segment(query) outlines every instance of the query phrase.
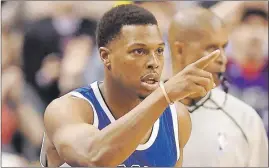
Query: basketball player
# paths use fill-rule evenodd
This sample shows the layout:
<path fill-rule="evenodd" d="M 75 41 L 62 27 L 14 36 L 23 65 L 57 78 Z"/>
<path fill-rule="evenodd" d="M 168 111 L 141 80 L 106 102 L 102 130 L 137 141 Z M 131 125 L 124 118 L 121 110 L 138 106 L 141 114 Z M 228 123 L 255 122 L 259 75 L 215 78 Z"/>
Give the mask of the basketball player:
<path fill-rule="evenodd" d="M 188 96 L 195 95 L 203 96 L 214 87 L 212 74 L 203 70 L 211 62 L 219 56 L 219 50 L 215 51 L 187 67 L 164 84 L 160 80 L 160 76 L 163 66 L 163 52 L 164 44 L 159 31 L 156 19 L 149 11 L 134 5 L 120 5 L 105 13 L 99 24 L 97 32 L 97 40 L 100 56 L 103 62 L 105 75 L 104 81 L 92 83 L 91 85 L 77 89 L 53 101 L 46 109 L 44 119 L 46 131 L 41 152 L 41 165 L 54 167 L 63 166 L 113 166 L 134 167 L 181 166 L 183 148 L 188 140 L 191 131 L 189 114 L 186 108 L 178 101 Z"/>
<path fill-rule="evenodd" d="M 268 166 L 268 142 L 262 121 L 255 110 L 241 101 L 227 93 L 227 84 L 223 75 L 227 61 L 224 53 L 224 49 L 228 41 L 229 30 L 222 20 L 209 10 L 197 7 L 195 8 L 182 10 L 176 14 L 169 28 L 169 41 L 171 52 L 173 73 L 176 74 L 192 63 L 211 52 L 217 49 L 221 50 L 221 56 L 209 65 L 205 70 L 213 74 L 214 82 L 219 86 L 224 86 L 224 93 L 220 88 L 216 88 L 209 92 L 206 96 L 198 98 L 195 96 L 191 96 L 180 101 L 184 104 L 188 106 L 192 122 L 192 133 L 188 142 L 184 149 L 184 159 L 183 166 L 214 167 L 224 167 L 228 166 L 235 167 L 261 167 Z"/>

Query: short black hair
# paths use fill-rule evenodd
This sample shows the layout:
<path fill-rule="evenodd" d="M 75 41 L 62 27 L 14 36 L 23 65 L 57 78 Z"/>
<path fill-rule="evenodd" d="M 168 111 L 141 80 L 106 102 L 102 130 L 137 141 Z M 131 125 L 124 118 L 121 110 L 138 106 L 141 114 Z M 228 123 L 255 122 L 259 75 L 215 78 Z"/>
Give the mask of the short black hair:
<path fill-rule="evenodd" d="M 99 22 L 97 29 L 97 37 L 96 37 L 98 48 L 100 47 L 104 47 L 105 46 L 119 34 L 121 29 L 124 25 L 148 25 L 146 24 L 157 25 L 157 21 L 155 17 L 152 13 L 145 9 L 136 5 L 130 4 L 124 4 L 113 8 L 104 14 L 100 21 Z"/>

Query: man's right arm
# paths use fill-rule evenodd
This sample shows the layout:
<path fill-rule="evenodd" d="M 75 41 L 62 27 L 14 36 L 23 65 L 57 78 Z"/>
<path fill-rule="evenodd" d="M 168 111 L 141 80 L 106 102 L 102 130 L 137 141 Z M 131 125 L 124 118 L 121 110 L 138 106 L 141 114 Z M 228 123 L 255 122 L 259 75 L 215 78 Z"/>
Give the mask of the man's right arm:
<path fill-rule="evenodd" d="M 160 89 L 158 89 L 149 96 L 135 108 L 115 122 L 109 125 L 100 131 L 91 125 L 87 123 L 80 111 L 87 109 L 90 114 L 94 114 L 90 107 L 86 108 L 84 102 L 78 102 L 84 100 L 78 100 L 68 97 L 63 97 L 51 103 L 47 108 L 45 114 L 45 119 L 46 133 L 55 146 L 60 157 L 69 165 L 92 166 L 116 166 L 126 160 L 129 156 L 136 148 L 142 139 L 162 113 L 168 105 Z"/>
<path fill-rule="evenodd" d="M 66 96 L 60 98 L 54 101 L 47 107 L 44 120 L 45 120 L 46 133 L 54 145 L 60 157 L 68 164 L 72 166 L 117 166 L 126 160 L 134 151 L 146 134 L 152 127 L 155 122 L 168 106 L 167 102 L 160 87 L 159 87 L 138 105 L 133 109 L 123 116 L 100 131 L 89 124 L 92 117 L 88 120 L 85 118 L 89 118 L 87 114 L 93 114 L 93 111 L 86 102 L 68 97 Z M 212 74 L 203 70 L 207 65 L 219 56 L 219 51 L 218 51 L 202 58 L 196 62 L 188 66 L 182 71 L 170 79 L 164 84 L 168 95 L 171 100 L 175 102 L 184 98 L 192 94 L 199 94 L 203 96 L 214 87 L 213 82 Z"/>

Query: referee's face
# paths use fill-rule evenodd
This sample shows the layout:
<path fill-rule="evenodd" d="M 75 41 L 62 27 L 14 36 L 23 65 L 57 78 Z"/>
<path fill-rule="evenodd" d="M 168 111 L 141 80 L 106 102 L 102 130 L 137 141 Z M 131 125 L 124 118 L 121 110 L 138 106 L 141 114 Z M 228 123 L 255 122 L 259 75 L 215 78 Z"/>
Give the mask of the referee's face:
<path fill-rule="evenodd" d="M 122 27 L 121 32 L 118 39 L 114 40 L 112 45 L 110 45 L 112 49 L 111 56 L 111 72 L 113 79 L 118 81 L 117 83 L 123 87 L 136 94 L 139 98 L 143 99 L 155 90 L 158 86 L 158 85 L 163 67 L 164 60 L 163 55 L 164 47 L 164 43 L 157 25 L 127 25 Z"/>
<path fill-rule="evenodd" d="M 221 83 L 217 74 L 225 72 L 226 69 L 227 59 L 224 53 L 224 50 L 227 44 L 228 40 L 228 30 L 223 26 L 216 27 L 216 25 L 211 25 L 213 26 L 208 26 L 207 29 L 203 29 L 200 37 L 199 40 L 195 41 L 188 42 L 187 45 L 184 45 L 182 56 L 180 61 L 184 67 L 196 61 L 202 57 L 207 55 L 217 49 L 220 49 L 221 53 L 220 57 L 210 64 L 208 66 L 205 70 L 212 73 L 214 80 L 217 86 Z"/>

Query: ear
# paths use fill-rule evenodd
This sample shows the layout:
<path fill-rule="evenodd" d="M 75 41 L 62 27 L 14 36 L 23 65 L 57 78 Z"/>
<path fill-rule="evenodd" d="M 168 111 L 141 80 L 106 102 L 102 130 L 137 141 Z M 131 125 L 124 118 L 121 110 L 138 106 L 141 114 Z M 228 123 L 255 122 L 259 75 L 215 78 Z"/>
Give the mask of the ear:
<path fill-rule="evenodd" d="M 100 47 L 99 49 L 99 53 L 102 61 L 106 67 L 110 70 L 111 66 L 110 57 L 110 50 L 108 48 L 104 47 Z"/>
<path fill-rule="evenodd" d="M 173 44 L 173 56 L 172 54 L 173 60 L 172 58 L 173 70 L 174 74 L 178 73 L 180 71 L 184 68 L 184 64 L 185 60 L 183 56 L 184 47 L 184 43 L 183 42 L 175 41 Z"/>
<path fill-rule="evenodd" d="M 175 41 L 173 45 L 174 45 L 175 53 L 177 55 L 182 55 L 184 46 L 184 43 L 183 42 Z"/>

